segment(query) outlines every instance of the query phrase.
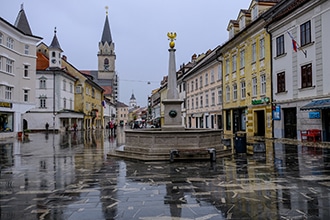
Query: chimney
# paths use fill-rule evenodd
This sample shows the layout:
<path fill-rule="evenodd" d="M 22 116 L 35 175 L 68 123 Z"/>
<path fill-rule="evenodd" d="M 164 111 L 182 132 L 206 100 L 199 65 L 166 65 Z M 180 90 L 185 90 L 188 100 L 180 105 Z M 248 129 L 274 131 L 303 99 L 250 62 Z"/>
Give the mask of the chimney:
<path fill-rule="evenodd" d="M 191 60 L 193 62 L 195 62 L 197 57 L 197 55 L 195 54 L 193 54 Z"/>
<path fill-rule="evenodd" d="M 67 56 L 63 55 L 62 54 L 62 59 L 65 61 L 67 61 Z"/>

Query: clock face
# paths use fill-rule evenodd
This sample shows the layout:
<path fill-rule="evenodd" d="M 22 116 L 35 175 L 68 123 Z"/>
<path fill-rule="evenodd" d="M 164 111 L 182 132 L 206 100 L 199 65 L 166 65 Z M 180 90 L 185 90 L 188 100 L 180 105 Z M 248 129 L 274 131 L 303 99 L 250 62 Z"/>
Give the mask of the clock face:
<path fill-rule="evenodd" d="M 51 61 L 54 65 L 56 63 L 56 59 L 52 59 Z"/>

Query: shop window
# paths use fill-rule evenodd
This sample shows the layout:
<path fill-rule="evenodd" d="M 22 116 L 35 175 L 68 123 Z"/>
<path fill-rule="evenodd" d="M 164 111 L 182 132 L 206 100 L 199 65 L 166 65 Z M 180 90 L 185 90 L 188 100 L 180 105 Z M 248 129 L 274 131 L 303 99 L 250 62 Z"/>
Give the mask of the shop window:
<path fill-rule="evenodd" d="M 2 113 L 4 112 L 0 113 L 0 132 L 12 132 L 13 130 L 13 113 Z"/>

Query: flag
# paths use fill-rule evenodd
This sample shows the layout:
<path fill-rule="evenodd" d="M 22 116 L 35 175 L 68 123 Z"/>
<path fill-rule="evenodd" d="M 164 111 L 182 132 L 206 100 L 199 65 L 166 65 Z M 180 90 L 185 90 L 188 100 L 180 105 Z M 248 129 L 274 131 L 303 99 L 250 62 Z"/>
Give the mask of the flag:
<path fill-rule="evenodd" d="M 290 32 L 287 31 L 287 32 L 291 38 L 292 39 L 292 43 L 293 49 L 296 53 L 297 52 L 298 46 L 297 42 L 296 41 L 293 36 L 292 36 Z"/>
<path fill-rule="evenodd" d="M 293 38 L 292 40 L 293 49 L 296 53 L 297 51 L 297 43 Z"/>
<path fill-rule="evenodd" d="M 106 108 L 106 102 L 104 100 L 100 103 L 102 103 L 103 108 Z"/>

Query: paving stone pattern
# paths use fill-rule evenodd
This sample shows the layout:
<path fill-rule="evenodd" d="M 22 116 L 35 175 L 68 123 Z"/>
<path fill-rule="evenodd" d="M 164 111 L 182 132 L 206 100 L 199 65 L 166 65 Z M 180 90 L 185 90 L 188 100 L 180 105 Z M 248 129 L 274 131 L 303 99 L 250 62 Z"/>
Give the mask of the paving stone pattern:
<path fill-rule="evenodd" d="M 265 153 L 251 155 L 239 154 L 220 159 L 213 163 L 209 161 L 191 161 L 170 163 L 169 161 L 143 163 L 138 161 L 125 160 L 118 158 L 107 158 L 106 154 L 122 142 L 113 137 L 109 138 L 106 130 L 82 133 L 69 133 L 64 135 L 35 133 L 30 134 L 29 141 L 7 140 L 0 141 L 0 208 L 1 220 L 22 219 L 60 219 L 79 220 L 118 219 L 165 220 L 252 219 L 330 219 L 330 150 L 326 148 L 276 142 L 267 146 Z"/>

